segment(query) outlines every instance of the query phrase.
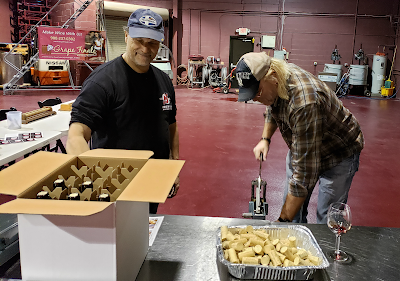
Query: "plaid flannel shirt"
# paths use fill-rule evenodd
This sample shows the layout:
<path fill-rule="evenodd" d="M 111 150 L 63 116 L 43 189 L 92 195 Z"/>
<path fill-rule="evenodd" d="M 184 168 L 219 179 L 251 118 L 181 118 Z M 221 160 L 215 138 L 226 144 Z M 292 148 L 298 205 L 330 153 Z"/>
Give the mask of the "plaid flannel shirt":
<path fill-rule="evenodd" d="M 289 193 L 297 197 L 303 197 L 313 190 L 321 174 L 338 164 L 345 159 L 356 153 L 360 153 L 364 145 L 364 140 L 359 123 L 349 110 L 343 106 L 342 102 L 337 98 L 335 94 L 326 84 L 315 77 L 310 73 L 293 64 L 288 64 L 290 75 L 287 85 L 289 100 L 279 98 L 275 104 L 267 107 L 265 115 L 265 122 L 276 123 L 284 140 L 292 153 L 293 176 L 289 181 Z"/>

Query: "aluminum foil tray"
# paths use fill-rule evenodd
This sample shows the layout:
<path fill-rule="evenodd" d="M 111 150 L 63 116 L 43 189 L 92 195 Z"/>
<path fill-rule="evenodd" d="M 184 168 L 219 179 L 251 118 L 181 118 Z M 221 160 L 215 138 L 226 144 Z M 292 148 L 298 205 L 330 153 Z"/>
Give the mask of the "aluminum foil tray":
<path fill-rule="evenodd" d="M 275 280 L 307 280 L 312 279 L 315 272 L 319 269 L 323 269 L 329 267 L 329 263 L 312 233 L 307 227 L 300 225 L 282 225 L 253 226 L 254 229 L 266 229 L 272 238 L 295 236 L 297 240 L 297 247 L 307 249 L 315 256 L 319 257 L 323 263 L 317 266 L 304 266 L 282 267 L 277 267 L 258 265 L 237 264 L 231 263 L 225 259 L 220 236 L 221 229 L 219 229 L 217 236 L 217 255 L 218 259 L 223 265 L 227 267 L 229 273 L 235 277 L 241 279 L 252 279 Z M 228 228 L 244 228 L 248 225 L 242 226 L 228 226 Z"/>

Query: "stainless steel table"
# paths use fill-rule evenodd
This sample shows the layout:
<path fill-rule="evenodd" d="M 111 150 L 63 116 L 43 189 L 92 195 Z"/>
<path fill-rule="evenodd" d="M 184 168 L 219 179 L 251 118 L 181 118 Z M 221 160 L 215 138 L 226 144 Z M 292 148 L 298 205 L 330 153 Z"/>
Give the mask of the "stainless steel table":
<path fill-rule="evenodd" d="M 220 263 L 216 261 L 215 237 L 217 229 L 222 225 L 264 225 L 269 223 L 265 221 L 256 220 L 209 217 L 174 216 L 165 216 L 164 220 L 156 239 L 150 250 L 138 276 L 137 280 L 239 280 L 232 277 Z M 366 280 L 370 281 L 374 280 L 395 281 L 400 280 L 400 256 L 398 252 L 400 248 L 400 228 L 352 227 L 350 231 L 342 237 L 341 248 L 352 256 L 351 263 L 341 264 L 332 261 L 328 270 L 320 270 L 314 276 L 314 280 L 357 281 Z M 324 252 L 335 247 L 335 236 L 326 225 L 308 224 L 306 226 L 310 229 Z"/>
<path fill-rule="evenodd" d="M 222 225 L 264 225 L 270 222 L 256 220 L 210 217 L 178 216 L 166 215 L 155 241 L 149 251 L 136 280 L 141 281 L 159 281 L 180 280 L 184 281 L 205 280 L 235 280 L 216 259 L 216 231 Z M 400 257 L 398 253 L 400 249 L 400 228 L 352 227 L 348 233 L 343 235 L 341 248 L 351 255 L 353 261 L 343 264 L 332 262 L 329 268 L 315 273 L 314 280 L 357 281 L 365 280 L 372 281 L 378 280 L 391 281 L 400 280 Z M 307 224 L 306 226 L 312 231 L 320 246 L 324 252 L 334 248 L 335 240 L 334 234 L 324 225 Z M 15 260 L 8 264 L 8 268 L 0 270 L 0 278 L 20 278 L 19 260 Z"/>

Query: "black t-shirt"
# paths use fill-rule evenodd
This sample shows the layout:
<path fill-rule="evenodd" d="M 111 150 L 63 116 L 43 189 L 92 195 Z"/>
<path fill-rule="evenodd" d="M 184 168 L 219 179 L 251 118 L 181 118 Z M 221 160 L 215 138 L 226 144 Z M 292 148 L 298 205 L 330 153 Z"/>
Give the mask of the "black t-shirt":
<path fill-rule="evenodd" d="M 175 123 L 176 109 L 174 88 L 169 77 L 163 72 L 152 65 L 147 73 L 137 73 L 120 57 L 115 59 L 96 68 L 85 81 L 79 95 L 73 105 L 71 116 L 71 123 L 78 122 L 87 125 L 92 131 L 92 148 L 124 149 L 137 150 L 150 150 L 154 152 L 154 158 L 163 159 L 169 158 L 169 125 Z"/>

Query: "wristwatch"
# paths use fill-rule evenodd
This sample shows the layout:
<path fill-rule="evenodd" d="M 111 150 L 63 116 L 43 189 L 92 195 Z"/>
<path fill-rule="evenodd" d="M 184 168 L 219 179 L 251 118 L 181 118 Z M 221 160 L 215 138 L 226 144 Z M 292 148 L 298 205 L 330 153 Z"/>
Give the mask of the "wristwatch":
<path fill-rule="evenodd" d="M 266 140 L 268 143 L 269 145 L 271 143 L 271 139 L 269 138 L 262 137 L 261 140 Z"/>
<path fill-rule="evenodd" d="M 279 222 L 292 222 L 290 220 L 281 218 L 280 216 L 278 219 Z"/>

